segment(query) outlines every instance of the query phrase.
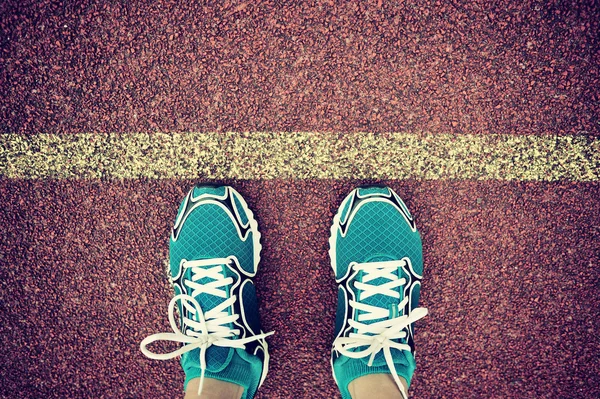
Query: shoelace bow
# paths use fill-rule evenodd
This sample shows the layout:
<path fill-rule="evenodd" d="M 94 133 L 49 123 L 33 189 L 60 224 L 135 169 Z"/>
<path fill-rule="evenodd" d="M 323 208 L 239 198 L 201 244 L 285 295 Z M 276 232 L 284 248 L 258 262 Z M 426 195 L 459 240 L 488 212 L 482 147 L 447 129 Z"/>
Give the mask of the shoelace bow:
<path fill-rule="evenodd" d="M 198 394 L 202 392 L 205 378 L 206 364 L 206 351 L 212 345 L 226 347 L 245 349 L 245 344 L 258 340 L 263 340 L 275 332 L 263 333 L 241 339 L 232 339 L 240 334 L 240 329 L 232 329 L 227 325 L 239 319 L 239 315 L 228 315 L 227 310 L 238 298 L 233 295 L 205 313 L 195 297 L 203 293 L 214 295 L 223 298 L 227 298 L 227 292 L 218 288 L 232 284 L 233 277 L 224 278 L 221 265 L 230 263 L 230 258 L 218 258 L 204 260 L 182 261 L 182 268 L 192 268 L 192 279 L 184 281 L 186 285 L 193 290 L 191 295 L 183 294 L 177 295 L 170 301 L 168 311 L 169 320 L 173 333 L 158 333 L 145 338 L 140 345 L 141 351 L 149 358 L 160 360 L 171 359 L 198 348 L 200 349 L 200 361 L 201 373 Z M 158 340 L 177 342 L 187 344 L 172 352 L 161 354 L 152 352 L 147 349 L 148 345 Z M 179 300 L 192 316 L 196 317 L 198 321 L 183 316 L 183 323 L 182 328 L 186 327 L 185 332 L 181 331 L 175 320 L 175 305 Z M 208 277 L 214 280 L 206 284 L 201 284 L 196 281 Z M 206 266 L 215 266 L 210 268 Z"/>
<path fill-rule="evenodd" d="M 349 324 L 358 332 L 351 332 L 348 337 L 338 337 L 334 343 L 334 348 L 341 354 L 348 357 L 357 359 L 369 356 L 368 366 L 372 366 L 375 357 L 379 351 L 383 350 L 386 362 L 392 376 L 404 398 L 407 399 L 407 394 L 397 374 L 390 348 L 411 351 L 410 345 L 394 341 L 408 337 L 408 326 L 427 315 L 428 311 L 424 308 L 417 308 L 405 315 L 389 319 L 389 309 L 382 308 L 351 300 L 349 304 L 356 309 L 364 312 L 358 316 L 358 321 L 350 319 Z M 407 283 L 405 278 L 400 278 L 394 273 L 405 264 L 404 260 L 355 264 L 351 267 L 355 271 L 364 271 L 363 282 L 355 281 L 355 287 L 361 291 L 361 301 L 377 293 L 399 299 L 400 295 L 394 289 Z M 380 285 L 372 285 L 366 283 L 378 278 L 384 278 L 390 281 Z M 407 296 L 397 305 L 400 310 L 408 304 Z M 384 318 L 384 320 L 370 324 L 360 322 L 374 320 Z M 368 348 L 358 351 L 351 351 L 364 345 Z"/>

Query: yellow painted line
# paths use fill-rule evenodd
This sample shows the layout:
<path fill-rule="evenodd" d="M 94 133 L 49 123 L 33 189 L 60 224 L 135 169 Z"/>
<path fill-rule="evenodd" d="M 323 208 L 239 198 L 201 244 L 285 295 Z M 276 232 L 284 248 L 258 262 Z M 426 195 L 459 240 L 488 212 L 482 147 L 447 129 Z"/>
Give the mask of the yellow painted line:
<path fill-rule="evenodd" d="M 93 178 L 125 179 L 136 178 L 276 179 L 452 179 L 554 181 L 558 180 L 581 181 L 599 181 L 600 139 L 588 136 L 445 135 L 394 133 L 385 134 L 359 133 L 257 132 L 256 133 L 175 133 L 87 134 L 65 135 L 43 134 L 30 136 L 0 134 L 0 177 L 17 179 L 46 178 L 68 179 Z"/>

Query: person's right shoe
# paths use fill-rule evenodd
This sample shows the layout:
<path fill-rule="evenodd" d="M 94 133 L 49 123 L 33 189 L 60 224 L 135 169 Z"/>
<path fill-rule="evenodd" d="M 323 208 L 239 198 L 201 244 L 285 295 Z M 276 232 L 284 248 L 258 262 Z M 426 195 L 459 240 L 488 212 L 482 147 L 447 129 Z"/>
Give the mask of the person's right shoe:
<path fill-rule="evenodd" d="M 334 219 L 331 231 L 329 252 L 338 287 L 338 304 L 336 318 L 335 337 L 331 360 L 334 378 L 344 399 L 349 398 L 348 383 L 363 375 L 387 373 L 392 375 L 404 398 L 408 398 L 398 376 L 403 377 L 409 385 L 416 366 L 413 323 L 427 315 L 427 309 L 418 307 L 423 269 L 422 242 L 414 221 L 405 204 L 393 190 L 387 187 L 356 188 L 344 199 Z"/>

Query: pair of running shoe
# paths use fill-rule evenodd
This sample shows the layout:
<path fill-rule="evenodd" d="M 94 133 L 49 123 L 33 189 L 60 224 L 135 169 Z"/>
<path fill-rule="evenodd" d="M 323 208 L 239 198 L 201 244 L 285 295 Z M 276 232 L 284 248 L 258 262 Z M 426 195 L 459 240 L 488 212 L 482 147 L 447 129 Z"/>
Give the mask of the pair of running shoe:
<path fill-rule="evenodd" d="M 260 260 L 261 237 L 254 215 L 241 195 L 230 186 L 198 185 L 189 192 L 180 206 L 170 238 L 170 266 L 169 277 L 176 294 L 169 304 L 168 315 L 173 332 L 154 334 L 141 341 L 140 350 L 150 358 L 163 360 L 181 356 L 181 364 L 185 373 L 184 391 L 191 379 L 200 378 L 199 391 L 203 388 L 205 377 L 238 384 L 244 388 L 243 399 L 253 398 L 268 373 L 269 355 L 266 338 L 274 332 L 266 333 L 261 329 L 254 281 Z M 331 357 L 333 375 L 343 398 L 351 398 L 347 387 L 351 381 L 364 375 L 386 373 L 391 374 L 405 399 L 407 394 L 398 376 L 410 384 L 415 368 L 415 356 L 413 323 L 426 315 L 428 310 L 418 307 L 423 268 L 422 243 L 413 218 L 401 198 L 390 187 L 362 187 L 354 190 L 345 198 L 334 218 L 331 230 L 329 254 L 338 289 L 338 298 L 335 333 Z M 170 353 L 153 353 L 147 346 L 159 340 L 174 341 L 184 345 Z"/>

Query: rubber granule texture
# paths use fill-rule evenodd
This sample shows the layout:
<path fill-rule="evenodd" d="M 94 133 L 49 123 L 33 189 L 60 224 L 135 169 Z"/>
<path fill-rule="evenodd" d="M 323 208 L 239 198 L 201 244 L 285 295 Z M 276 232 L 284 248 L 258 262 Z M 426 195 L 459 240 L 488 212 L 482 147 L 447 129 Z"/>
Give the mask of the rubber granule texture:
<path fill-rule="evenodd" d="M 597 247 L 600 231 L 598 184 L 461 182 L 391 182 L 386 182 L 404 198 L 415 217 L 423 237 L 425 261 L 422 303 L 431 313 L 416 326 L 418 369 L 411 389 L 415 398 L 443 397 L 588 398 L 600 395 L 600 346 L 596 338 L 600 317 L 598 302 Z M 0 366 L 3 382 L 0 392 L 2 397 L 182 397 L 183 374 L 176 360 L 162 362 L 146 359 L 139 350 L 139 342 L 149 334 L 168 330 L 167 305 L 172 294 L 164 271 L 168 252 L 168 236 L 179 202 L 192 183 L 188 181 L 162 181 L 113 183 L 93 181 L 1 181 L 0 186 L 0 222 L 3 226 L 0 247 L 3 267 L 0 271 L 2 318 L 0 333 L 3 361 Z M 342 199 L 353 187 L 370 181 L 270 181 L 262 182 L 233 182 L 255 212 L 263 238 L 262 262 L 256 280 L 264 331 L 277 331 L 270 339 L 271 371 L 257 398 L 306 398 L 339 397 L 329 366 L 336 304 L 336 288 L 327 253 L 330 222 Z"/>
<path fill-rule="evenodd" d="M 435 1 L 395 2 L 385 1 L 345 2 L 325 1 L 289 2 L 271 1 L 249 2 L 225 1 L 211 5 L 189 4 L 180 1 L 132 2 L 44 2 L 3 1 L 0 5 L 0 99 L 0 131 L 18 133 L 193 131 L 422 131 L 435 133 L 598 134 L 600 109 L 600 7 L 596 1 Z"/>

